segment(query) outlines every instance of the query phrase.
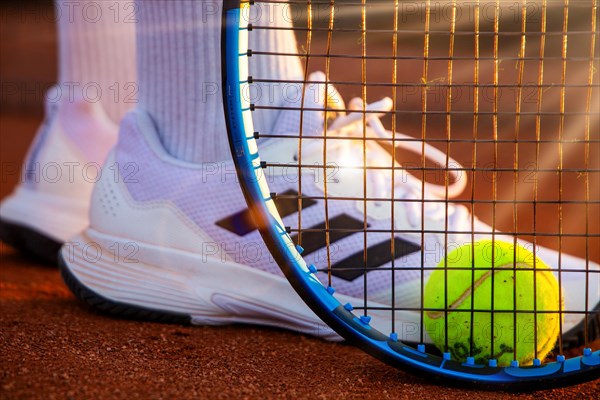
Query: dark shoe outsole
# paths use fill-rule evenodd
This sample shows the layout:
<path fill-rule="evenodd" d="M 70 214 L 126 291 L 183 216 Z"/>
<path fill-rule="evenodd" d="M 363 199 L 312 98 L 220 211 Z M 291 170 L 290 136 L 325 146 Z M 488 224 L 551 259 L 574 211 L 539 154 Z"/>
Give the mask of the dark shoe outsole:
<path fill-rule="evenodd" d="M 563 335 L 562 340 L 564 349 L 570 350 L 585 345 L 585 319 Z M 587 344 L 589 345 L 591 342 L 600 338 L 600 304 L 599 302 L 587 317 L 587 335 L 589 339 Z"/>
<path fill-rule="evenodd" d="M 110 300 L 97 293 L 83 285 L 69 270 L 59 253 L 62 244 L 31 228 L 13 223 L 0 219 L 0 240 L 13 247 L 25 255 L 48 265 L 58 265 L 62 276 L 66 284 L 76 297 L 92 308 L 104 314 L 129 319 L 187 325 L 191 325 L 191 317 L 187 315 L 135 306 L 130 305 Z M 563 336 L 563 349 L 568 350 L 585 345 L 585 334 L 584 330 L 585 320 L 583 320 Z M 600 337 L 600 302 L 588 317 L 588 336 L 591 342 Z"/>
<path fill-rule="evenodd" d="M 76 297 L 93 309 L 103 314 L 114 316 L 127 319 L 187 325 L 191 325 L 191 317 L 187 315 L 125 304 L 108 299 L 88 288 L 77 279 L 70 271 L 61 255 L 58 255 L 58 261 L 59 267 L 63 280 Z M 577 348 L 585 344 L 584 337 L 584 331 L 585 321 L 582 321 L 563 336 L 563 351 Z M 588 334 L 590 338 L 596 338 L 600 337 L 600 303 L 588 318 Z M 434 353 L 438 350 L 432 346 L 428 346 L 428 351 Z M 415 348 L 418 343 L 414 343 Z"/>
<path fill-rule="evenodd" d="M 39 262 L 49 265 L 57 266 L 58 254 L 62 245 L 63 244 L 29 227 L 10 222 L 0 219 L 0 240 L 21 252 L 23 254 Z"/>
<path fill-rule="evenodd" d="M 169 323 L 183 325 L 191 325 L 191 317 L 187 315 L 168 311 L 158 310 L 126 304 L 111 300 L 101 295 L 90 289 L 80 282 L 69 269 L 61 254 L 58 254 L 58 264 L 61 275 L 66 285 L 77 298 L 99 313 L 116 317 L 133 320 L 152 322 Z"/>

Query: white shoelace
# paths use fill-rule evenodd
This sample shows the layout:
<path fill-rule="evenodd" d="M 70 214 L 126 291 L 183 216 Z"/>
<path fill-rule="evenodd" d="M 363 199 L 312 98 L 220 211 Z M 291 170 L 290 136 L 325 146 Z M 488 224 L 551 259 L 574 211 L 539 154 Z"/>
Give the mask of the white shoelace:
<path fill-rule="evenodd" d="M 396 158 L 394 182 L 392 186 L 392 155 L 375 140 L 364 141 L 366 148 L 366 166 L 375 168 L 367 170 L 367 185 L 370 197 L 386 199 L 391 198 L 391 191 L 393 186 L 395 199 L 412 200 L 405 202 L 407 220 L 412 228 L 421 228 L 421 199 L 426 198 L 424 207 L 426 218 L 435 221 L 450 220 L 456 209 L 454 205 L 449 206 L 446 214 L 445 200 L 457 197 L 466 188 L 467 178 L 462 172 L 462 166 L 443 152 L 428 144 L 399 132 L 393 133 L 385 129 L 379 118 L 392 110 L 393 102 L 389 97 L 365 106 L 367 130 L 363 134 L 363 101 L 356 97 L 349 103 L 349 109 L 357 111 L 339 117 L 328 127 L 327 138 L 341 137 L 346 139 L 333 139 L 327 141 L 327 163 L 333 162 L 342 170 L 352 170 L 357 172 L 356 179 L 363 176 L 363 137 L 379 139 L 383 142 L 394 140 L 394 148 L 407 150 L 426 157 L 437 165 L 443 173 L 448 173 L 451 183 L 447 186 L 425 182 L 408 172 Z M 315 158 L 323 155 L 323 143 L 319 141 L 305 144 L 305 154 Z M 376 207 L 381 207 L 382 203 L 373 202 Z M 345 182 L 341 184 L 352 184 L 352 182 Z"/>

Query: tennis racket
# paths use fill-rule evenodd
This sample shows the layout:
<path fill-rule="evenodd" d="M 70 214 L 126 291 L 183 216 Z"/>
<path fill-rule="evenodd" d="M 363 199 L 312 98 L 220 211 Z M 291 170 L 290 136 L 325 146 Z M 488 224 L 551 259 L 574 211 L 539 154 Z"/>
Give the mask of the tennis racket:
<path fill-rule="evenodd" d="M 296 291 L 317 315 L 344 338 L 379 359 L 404 370 L 430 378 L 497 388 L 544 388 L 581 382 L 600 377 L 599 288 L 600 233 L 599 228 L 599 113 L 597 1 L 447 1 L 262 1 L 224 0 L 222 58 L 224 108 L 232 152 L 243 192 L 270 252 Z M 557 336 L 550 336 L 552 351 L 544 355 L 535 344 L 530 362 L 517 362 L 518 332 L 512 332 L 502 355 L 512 360 L 507 366 L 499 362 L 498 335 L 490 334 L 490 354 L 481 354 L 470 337 L 461 358 L 449 344 L 449 325 L 441 326 L 444 345 L 436 347 L 426 326 L 427 314 L 446 315 L 456 311 L 448 295 L 448 254 L 460 243 L 474 243 L 482 239 L 523 245 L 549 265 L 546 272 L 534 264 L 529 270 L 534 283 L 550 270 L 557 279 L 560 299 L 554 309 L 543 311 L 535 304 L 517 311 L 467 307 L 472 327 L 476 316 L 488 313 L 492 323 L 507 312 L 516 324 L 520 315 L 532 314 L 534 343 L 543 335 L 538 324 L 544 313 L 553 312 L 560 321 Z M 276 81 L 270 76 L 253 76 L 248 65 L 256 57 L 301 57 L 304 78 Z M 262 30 L 293 30 L 300 45 L 280 54 L 249 46 L 249 37 Z M 260 112 L 296 112 L 298 129 L 257 131 L 255 121 Z M 427 307 L 426 287 L 433 270 L 442 268 L 445 283 L 445 307 Z M 253 99 L 249 92 L 260 87 L 294 91 L 294 99 L 277 105 L 264 98 Z M 267 12 L 283 12 L 294 24 L 284 27 L 254 22 L 254 15 Z M 294 184 L 294 189 L 281 192 L 281 180 Z M 322 127 L 313 129 L 314 114 L 321 115 Z M 492 262 L 489 271 L 494 277 L 499 268 Z M 474 264 L 469 278 L 475 283 Z"/>

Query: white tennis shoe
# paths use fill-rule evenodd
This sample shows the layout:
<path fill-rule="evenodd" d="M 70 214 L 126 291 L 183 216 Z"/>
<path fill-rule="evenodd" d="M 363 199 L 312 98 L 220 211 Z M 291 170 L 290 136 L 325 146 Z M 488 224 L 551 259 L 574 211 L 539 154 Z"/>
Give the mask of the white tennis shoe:
<path fill-rule="evenodd" d="M 115 174 L 103 174 L 93 192 L 89 227 L 65 245 L 61 252 L 61 269 L 66 282 L 75 294 L 94 308 L 117 315 L 153 320 L 201 324 L 250 323 L 281 327 L 333 340 L 340 339 L 312 313 L 293 290 L 266 249 L 240 191 L 233 162 L 191 164 L 173 158 L 166 153 L 158 139 L 153 121 L 144 111 L 136 110 L 128 115 L 122 124 L 118 144 L 109 156 L 107 164 L 119 166 Z M 471 215 L 464 206 L 449 204 L 447 215 L 449 235 L 445 235 L 446 211 L 439 187 L 428 186 L 426 192 L 425 204 L 425 218 L 422 226 L 420 211 L 422 182 L 412 176 L 394 185 L 396 198 L 406 200 L 395 203 L 395 255 L 391 254 L 391 209 L 384 204 L 367 205 L 367 269 L 364 268 L 364 207 L 361 202 L 343 201 L 344 195 L 363 197 L 362 170 L 355 167 L 364 163 L 373 168 L 368 177 L 367 197 L 382 196 L 392 185 L 387 171 L 376 168 L 391 164 L 391 156 L 374 141 L 369 142 L 366 162 L 354 148 L 328 141 L 330 159 L 338 165 L 335 176 L 328 176 L 330 251 L 327 255 L 323 230 L 325 224 L 323 174 L 317 169 L 302 174 L 302 204 L 298 204 L 298 178 L 295 167 L 283 168 L 268 165 L 298 165 L 297 141 L 272 140 L 259 148 L 262 159 L 267 161 L 266 172 L 280 212 L 286 225 L 297 227 L 300 210 L 304 232 L 302 244 L 306 261 L 324 269 L 329 256 L 331 264 L 331 283 L 342 301 L 361 307 L 366 286 L 371 307 L 381 309 L 372 313 L 371 324 L 378 328 L 389 327 L 393 263 L 397 331 L 402 340 L 420 342 L 420 281 L 431 272 L 420 267 L 432 268 L 443 258 L 447 244 L 455 246 L 471 240 Z M 582 310 L 581 273 L 563 274 L 566 310 Z M 322 138 L 307 138 L 302 163 L 322 162 Z M 355 115 L 339 117 L 332 127 L 337 130 L 355 130 L 363 136 Z M 562 254 L 562 267 L 569 269 L 585 269 L 585 260 Z M 537 255 L 550 265 L 557 265 L 558 253 L 538 246 Z M 598 304 L 598 273 L 590 273 L 590 304 Z M 563 331 L 582 330 L 580 313 L 564 320 Z M 475 219 L 476 239 L 489 238 L 492 232 L 490 227 Z M 389 135 L 373 116 L 369 122 L 369 135 Z M 426 146 L 427 157 L 440 157 L 436 149 Z M 449 188 L 450 193 L 458 193 L 463 182 L 456 180 L 456 185 Z M 322 282 L 327 282 L 327 274 L 322 271 L 316 273 Z M 497 240 L 513 241 L 511 237 L 497 233 Z M 598 271 L 598 265 L 590 263 L 589 270 Z M 427 233 L 421 241 L 423 226 Z M 344 166 L 344 159 L 353 160 Z M 426 343 L 431 340 L 423 333 Z"/>
<path fill-rule="evenodd" d="M 103 170 L 102 166 L 109 149 L 116 143 L 118 128 L 107 116 L 99 103 L 91 103 L 82 99 L 57 103 L 47 100 L 45 106 L 45 120 L 39 129 L 22 168 L 19 184 L 11 195 L 4 199 L 0 205 L 0 239 L 27 254 L 49 263 L 55 264 L 60 246 L 71 237 L 80 232 L 88 225 L 89 204 L 94 183 Z M 47 94 L 46 99 L 56 99 L 60 97 L 54 86 Z"/>

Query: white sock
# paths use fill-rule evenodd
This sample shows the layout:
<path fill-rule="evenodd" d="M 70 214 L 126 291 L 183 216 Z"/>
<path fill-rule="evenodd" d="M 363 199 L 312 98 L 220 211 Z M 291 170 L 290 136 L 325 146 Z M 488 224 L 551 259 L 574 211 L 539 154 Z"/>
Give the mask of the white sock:
<path fill-rule="evenodd" d="M 276 55 L 257 55 L 249 58 L 249 69 L 250 75 L 257 79 L 294 80 L 303 80 L 304 70 L 299 57 Z M 251 92 L 251 102 L 257 105 L 274 106 L 289 108 L 294 108 L 300 104 L 302 85 L 287 83 L 276 84 L 264 83 L 255 83 Z M 287 53 L 291 54 L 298 53 L 296 38 L 293 31 L 287 30 L 278 30 L 256 29 L 249 34 L 249 49 L 255 52 Z M 257 2 L 251 9 L 250 22 L 256 26 L 265 26 L 283 28 L 288 28 L 292 26 L 291 19 L 292 15 L 287 4 L 275 3 L 270 4 Z M 258 110 L 253 113 L 255 129 L 261 133 L 285 133 L 280 131 L 274 132 L 277 122 L 288 112 L 277 110 Z"/>
<path fill-rule="evenodd" d="M 97 1 L 84 0 L 80 1 L 56 0 L 57 19 L 59 38 L 59 73 L 60 101 L 71 101 L 82 98 L 91 102 L 99 102 L 112 120 L 118 123 L 126 112 L 137 103 L 136 61 L 135 56 L 135 20 L 133 3 L 129 0 Z"/>
<path fill-rule="evenodd" d="M 140 106 L 152 116 L 157 125 L 159 136 L 167 151 L 176 158 L 196 163 L 220 161 L 230 158 L 230 153 L 223 111 L 221 88 L 221 44 L 221 2 L 206 2 L 190 0 L 138 0 L 138 68 L 140 87 Z M 301 79 L 304 73 L 297 57 L 268 57 L 262 56 L 251 62 L 251 74 L 276 79 Z M 295 37 L 292 31 L 256 31 L 251 36 L 251 47 L 277 52 L 295 52 Z M 269 132 L 279 116 L 277 111 L 264 113 L 261 109 L 255 113 L 256 130 Z M 260 104 L 282 105 L 282 96 L 277 92 L 271 100 L 262 97 Z M 288 25 L 280 13 L 274 13 L 271 22 L 267 20 L 263 24 L 274 23 L 279 26 Z M 262 19 L 255 24 L 263 23 Z"/>

